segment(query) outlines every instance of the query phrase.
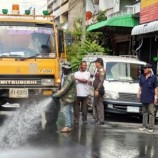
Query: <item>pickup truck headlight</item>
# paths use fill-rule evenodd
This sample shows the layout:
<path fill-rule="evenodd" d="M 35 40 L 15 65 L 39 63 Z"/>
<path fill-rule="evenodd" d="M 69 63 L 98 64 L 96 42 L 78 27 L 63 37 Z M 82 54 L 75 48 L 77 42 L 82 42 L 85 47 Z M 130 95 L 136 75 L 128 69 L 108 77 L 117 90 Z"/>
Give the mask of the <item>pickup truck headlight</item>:
<path fill-rule="evenodd" d="M 119 97 L 118 93 L 111 91 L 105 91 L 105 93 L 104 98 L 107 99 L 105 98 L 112 99 L 118 99 Z"/>
<path fill-rule="evenodd" d="M 54 85 L 54 79 L 42 79 L 42 85 L 45 86 L 50 86 Z"/>

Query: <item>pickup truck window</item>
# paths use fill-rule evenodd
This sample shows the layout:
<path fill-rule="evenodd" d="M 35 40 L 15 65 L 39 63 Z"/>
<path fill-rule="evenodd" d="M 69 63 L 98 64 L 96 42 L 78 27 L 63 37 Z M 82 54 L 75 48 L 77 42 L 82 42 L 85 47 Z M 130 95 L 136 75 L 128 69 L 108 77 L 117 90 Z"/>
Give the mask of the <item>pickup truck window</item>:
<path fill-rule="evenodd" d="M 138 81 L 138 80 L 140 73 L 140 65 L 138 64 L 129 63 L 113 62 L 107 62 L 106 65 L 106 80 L 113 80 L 128 81 Z"/>

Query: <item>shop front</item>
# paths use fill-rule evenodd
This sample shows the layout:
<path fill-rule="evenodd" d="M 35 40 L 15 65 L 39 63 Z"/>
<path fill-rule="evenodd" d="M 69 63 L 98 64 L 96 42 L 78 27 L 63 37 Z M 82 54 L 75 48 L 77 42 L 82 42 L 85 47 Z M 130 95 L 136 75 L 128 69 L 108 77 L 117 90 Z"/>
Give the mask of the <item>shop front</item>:
<path fill-rule="evenodd" d="M 131 36 L 132 34 L 133 51 L 138 55 L 139 59 L 152 64 L 153 65 L 153 69 L 155 74 L 158 74 L 158 68 L 157 64 L 158 58 L 158 21 L 154 21 L 147 23 L 136 26 L 132 29 Z"/>

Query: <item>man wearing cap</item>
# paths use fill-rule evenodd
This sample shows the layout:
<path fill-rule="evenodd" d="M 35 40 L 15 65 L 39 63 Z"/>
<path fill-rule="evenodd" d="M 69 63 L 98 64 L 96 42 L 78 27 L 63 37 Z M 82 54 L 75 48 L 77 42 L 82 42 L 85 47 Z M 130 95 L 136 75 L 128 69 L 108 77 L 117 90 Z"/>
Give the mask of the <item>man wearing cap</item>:
<path fill-rule="evenodd" d="M 104 108 L 103 101 L 104 89 L 103 84 L 105 77 L 105 72 L 104 68 L 103 59 L 101 58 L 97 58 L 95 61 L 96 66 L 97 70 L 96 75 L 95 73 L 95 78 L 93 82 L 94 92 L 94 101 L 95 117 L 95 122 L 99 125 L 105 124 L 104 123 Z"/>
<path fill-rule="evenodd" d="M 62 70 L 64 74 L 64 80 L 62 84 L 61 88 L 57 93 L 53 94 L 53 96 L 52 97 L 56 99 L 56 98 L 60 98 L 61 99 L 61 103 L 63 106 L 63 108 L 61 110 L 63 113 L 65 120 L 65 127 L 64 127 L 59 131 L 64 132 L 70 132 L 72 129 L 72 109 L 74 102 L 76 98 L 76 86 L 75 79 L 73 73 L 71 73 L 71 66 L 69 62 L 67 62 L 62 65 Z"/>
<path fill-rule="evenodd" d="M 143 120 L 142 122 L 143 126 L 138 130 L 148 130 L 149 132 L 153 132 L 154 128 L 155 120 L 155 115 L 154 113 L 155 109 L 155 105 L 157 102 L 158 97 L 157 84 L 157 79 L 155 75 L 153 75 L 152 70 L 152 65 L 148 63 L 144 66 L 143 65 L 144 75 L 143 73 L 140 77 L 139 86 L 137 97 L 141 99 L 139 100 L 142 102 L 142 106 Z"/>

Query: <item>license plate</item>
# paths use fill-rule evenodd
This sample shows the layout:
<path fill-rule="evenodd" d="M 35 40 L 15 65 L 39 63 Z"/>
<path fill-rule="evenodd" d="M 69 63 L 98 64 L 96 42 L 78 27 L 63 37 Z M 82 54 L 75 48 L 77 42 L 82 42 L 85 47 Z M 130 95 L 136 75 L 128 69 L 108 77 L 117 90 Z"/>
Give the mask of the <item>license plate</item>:
<path fill-rule="evenodd" d="M 11 88 L 13 89 L 9 89 L 9 98 L 28 98 L 28 89 L 24 88 L 25 89 L 20 88 L 22 89 L 18 88 Z"/>
<path fill-rule="evenodd" d="M 135 113 L 139 113 L 140 111 L 139 107 L 135 107 L 127 106 L 127 112 L 129 112 L 133 113 L 131 112 Z"/>

